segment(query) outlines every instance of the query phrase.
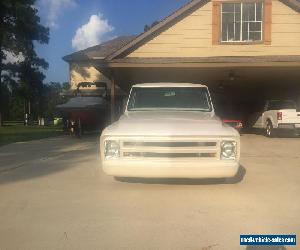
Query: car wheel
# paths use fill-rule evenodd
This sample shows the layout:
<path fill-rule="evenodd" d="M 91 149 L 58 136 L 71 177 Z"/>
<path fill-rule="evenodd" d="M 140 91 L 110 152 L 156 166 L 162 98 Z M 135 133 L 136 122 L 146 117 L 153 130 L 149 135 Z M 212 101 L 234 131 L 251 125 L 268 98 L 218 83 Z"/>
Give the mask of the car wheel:
<path fill-rule="evenodd" d="M 267 121 L 266 130 L 266 136 L 269 137 L 273 137 L 274 135 L 274 131 L 273 126 L 271 121 Z"/>

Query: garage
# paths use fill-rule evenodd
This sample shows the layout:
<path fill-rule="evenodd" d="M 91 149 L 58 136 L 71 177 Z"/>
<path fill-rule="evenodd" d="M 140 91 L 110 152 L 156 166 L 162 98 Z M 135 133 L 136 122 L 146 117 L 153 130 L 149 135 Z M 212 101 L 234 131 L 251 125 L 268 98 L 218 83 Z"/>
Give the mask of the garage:
<path fill-rule="evenodd" d="M 225 108 L 231 107 L 236 114 L 237 118 L 246 119 L 247 113 L 247 106 L 262 102 L 268 99 L 292 99 L 299 102 L 300 92 L 299 82 L 300 76 L 299 67 L 279 66 L 272 66 L 256 67 L 258 66 L 230 67 L 223 66 L 212 68 L 210 67 L 204 68 L 200 64 L 199 68 L 194 65 L 178 68 L 178 66 L 172 67 L 167 67 L 159 68 L 156 66 L 152 68 L 118 68 L 114 69 L 115 81 L 127 94 L 132 84 L 144 82 L 185 82 L 200 83 L 208 86 L 211 92 L 213 101 L 217 112 L 223 112 Z"/>
<path fill-rule="evenodd" d="M 202 83 L 209 87 L 217 113 L 225 118 L 232 118 L 247 121 L 249 114 L 255 110 L 264 101 L 270 99 L 285 99 L 292 100 L 300 106 L 300 6 L 298 1 L 290 0 L 265 0 L 262 4 L 256 3 L 245 5 L 242 1 L 235 6 L 221 1 L 212 1 L 194 0 L 167 17 L 149 30 L 137 36 L 120 37 L 94 47 L 67 56 L 63 59 L 70 64 L 70 83 L 73 88 L 81 81 L 105 81 L 110 91 L 111 99 L 111 116 L 113 122 L 122 112 L 122 106 L 131 86 L 136 83 L 151 82 L 181 82 Z M 241 29 L 249 24 L 248 29 L 239 35 L 234 27 L 234 37 L 230 28 L 232 14 L 239 17 L 239 10 L 248 13 L 248 17 L 241 16 Z M 260 27 L 255 30 L 250 27 L 250 23 Z M 255 37 L 250 37 L 255 33 Z"/>

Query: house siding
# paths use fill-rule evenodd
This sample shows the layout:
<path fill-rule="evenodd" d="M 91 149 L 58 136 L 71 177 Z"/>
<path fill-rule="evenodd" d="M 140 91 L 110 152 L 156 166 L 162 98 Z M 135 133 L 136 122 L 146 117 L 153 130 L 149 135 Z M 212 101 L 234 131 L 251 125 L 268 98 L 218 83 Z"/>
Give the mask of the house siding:
<path fill-rule="evenodd" d="M 76 89 L 79 83 L 82 82 L 105 82 L 109 85 L 107 86 L 110 87 L 110 80 L 98 71 L 95 67 L 90 64 L 92 63 L 71 63 L 70 66 L 70 81 L 71 89 Z M 97 88 L 94 86 L 90 87 L 93 88 Z"/>
<path fill-rule="evenodd" d="M 212 2 L 208 3 L 204 6 L 163 32 L 153 39 L 135 50 L 127 57 L 199 57 L 222 56 L 252 56 L 275 55 L 300 55 L 300 14 L 294 10 L 277 0 L 272 0 L 272 24 L 271 28 L 272 32 L 270 45 L 261 44 L 245 45 L 219 45 L 221 44 L 213 45 L 212 40 Z"/>

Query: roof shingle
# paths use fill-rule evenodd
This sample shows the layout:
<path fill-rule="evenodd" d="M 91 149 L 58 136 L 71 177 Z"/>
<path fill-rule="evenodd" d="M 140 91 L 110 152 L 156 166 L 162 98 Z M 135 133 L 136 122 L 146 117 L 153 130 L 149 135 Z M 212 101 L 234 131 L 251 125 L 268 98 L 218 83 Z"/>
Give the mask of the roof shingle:
<path fill-rule="evenodd" d="M 133 40 L 136 36 L 121 36 L 98 45 L 73 53 L 62 58 L 66 61 L 68 62 L 77 61 L 84 61 L 89 60 L 95 58 L 99 59 L 103 58 L 103 59 L 112 53 L 118 50 Z"/>

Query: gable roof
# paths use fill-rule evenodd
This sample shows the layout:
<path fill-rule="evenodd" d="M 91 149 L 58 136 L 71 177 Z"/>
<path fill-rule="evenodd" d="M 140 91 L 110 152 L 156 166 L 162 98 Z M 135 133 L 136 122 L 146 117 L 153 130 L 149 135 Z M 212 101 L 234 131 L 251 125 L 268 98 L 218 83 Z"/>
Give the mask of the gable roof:
<path fill-rule="evenodd" d="M 62 58 L 67 62 L 78 61 L 86 61 L 88 60 L 97 58 L 98 59 L 103 59 L 112 53 L 116 51 L 124 46 L 135 38 L 137 36 L 121 36 L 98 45 L 73 53 Z"/>
<path fill-rule="evenodd" d="M 147 32 L 142 33 L 126 45 L 118 50 L 109 55 L 106 59 L 111 60 L 121 57 L 132 52 L 136 48 L 144 44 L 151 39 L 177 22 L 181 20 L 189 14 L 198 8 L 201 7 L 212 0 L 191 0 L 191 1 L 167 17 L 156 25 L 151 28 Z M 278 0 L 288 6 L 300 14 L 300 0 Z"/>
<path fill-rule="evenodd" d="M 300 0 L 278 0 L 288 6 L 297 12 L 300 13 Z"/>
<path fill-rule="evenodd" d="M 110 60 L 111 60 L 115 58 L 119 58 L 121 56 L 125 54 L 128 54 L 128 52 L 133 51 L 136 46 L 139 46 L 143 44 L 150 39 L 168 28 L 178 21 L 182 19 L 189 14 L 198 8 L 203 6 L 207 3 L 211 1 L 209 0 L 192 0 L 174 12 L 161 21 L 156 25 L 152 27 L 147 31 L 142 33 L 126 45 L 118 50 L 114 52 L 105 59 Z"/>
<path fill-rule="evenodd" d="M 144 32 L 137 36 L 121 36 L 106 42 L 71 54 L 62 58 L 67 62 L 78 61 L 86 61 L 94 59 L 109 61 L 123 57 L 153 38 L 176 23 L 184 18 L 197 9 L 203 6 L 212 0 L 192 0 L 180 8 L 151 28 L 148 31 Z M 294 10 L 300 14 L 300 0 L 278 0 Z"/>

